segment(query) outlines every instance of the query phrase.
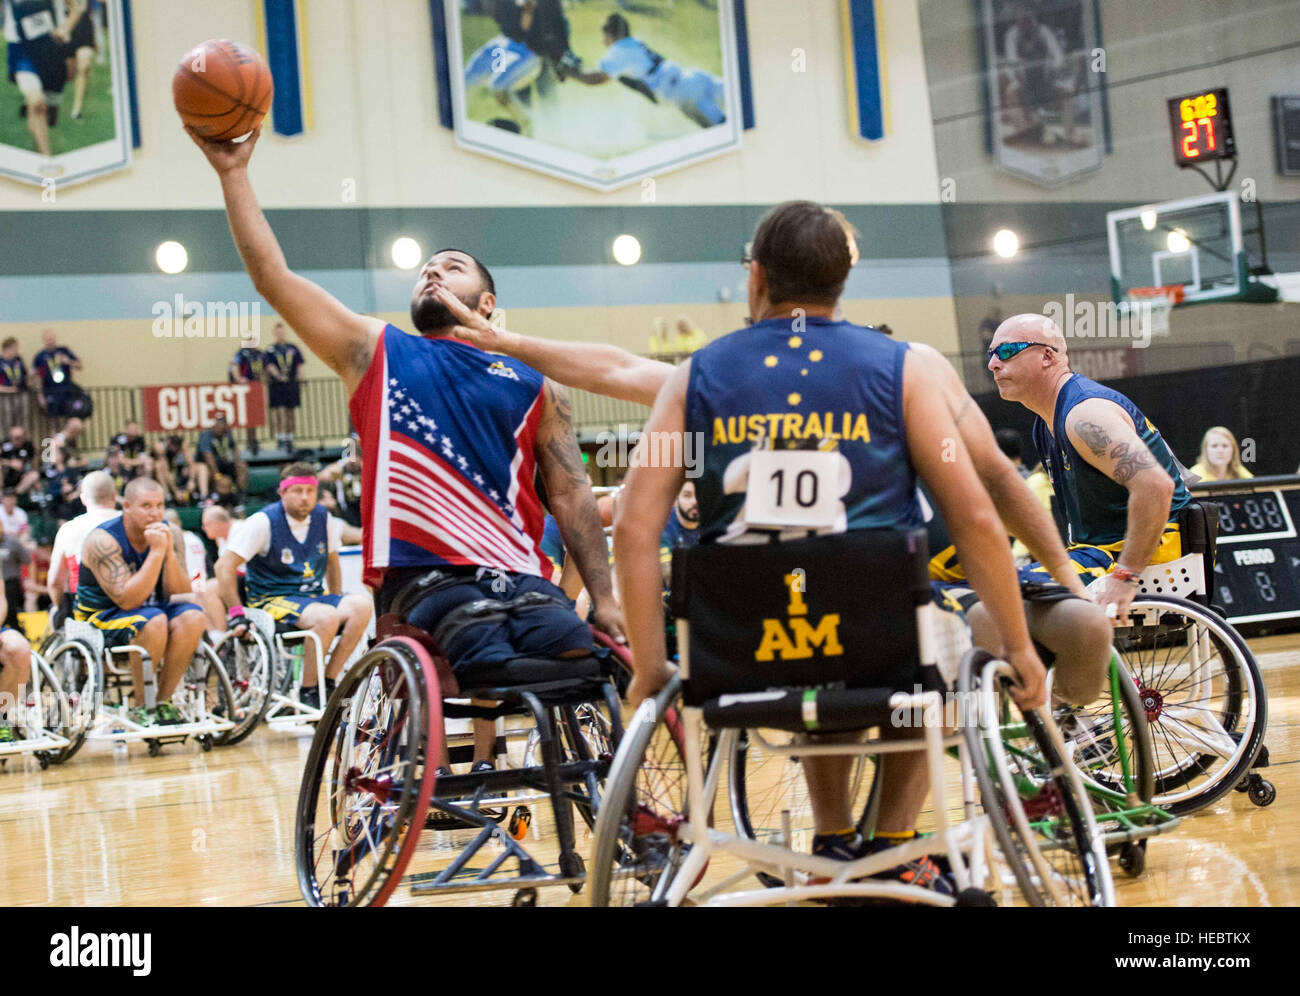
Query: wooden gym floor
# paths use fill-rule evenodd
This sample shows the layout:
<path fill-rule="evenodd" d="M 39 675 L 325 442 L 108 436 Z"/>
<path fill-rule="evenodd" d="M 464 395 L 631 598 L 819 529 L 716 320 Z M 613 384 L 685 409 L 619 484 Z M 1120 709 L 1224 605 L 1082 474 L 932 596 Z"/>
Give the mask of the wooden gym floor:
<path fill-rule="evenodd" d="M 11 758 L 0 775 L 0 838 L 3 842 L 0 905 L 106 906 L 123 905 L 301 905 L 293 859 L 294 806 L 310 739 L 261 729 L 241 745 L 204 754 L 193 744 L 168 746 L 158 758 L 147 757 L 142 743 L 117 756 L 108 744 L 89 744 L 68 764 L 42 771 L 32 759 Z M 1269 692 L 1270 718 L 1267 739 L 1273 765 L 1263 773 L 1277 787 L 1277 800 L 1270 808 L 1255 808 L 1243 794 L 1232 792 L 1173 831 L 1150 842 L 1145 874 L 1132 880 L 1111 863 L 1121 906 L 1300 906 L 1300 852 L 1288 844 L 1300 835 L 1300 633 L 1251 640 Z M 446 864 L 466 832 L 424 833 L 409 875 Z M 443 904 L 509 904 L 511 891 L 444 897 Z M 542 905 L 582 905 L 585 900 L 562 887 L 541 891 Z M 538 806 L 542 857 L 547 861 L 548 818 Z M 399 887 L 391 904 L 430 904 Z M 580 846 L 586 856 L 590 842 L 584 832 Z M 710 878 L 727 869 L 710 867 Z"/>

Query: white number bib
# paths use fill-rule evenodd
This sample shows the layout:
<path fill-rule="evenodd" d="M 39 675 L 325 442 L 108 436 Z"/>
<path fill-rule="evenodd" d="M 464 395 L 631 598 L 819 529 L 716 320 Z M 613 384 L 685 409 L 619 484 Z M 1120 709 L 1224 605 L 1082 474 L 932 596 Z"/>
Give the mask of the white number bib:
<path fill-rule="evenodd" d="M 23 34 L 28 41 L 32 41 L 53 31 L 55 25 L 51 14 L 47 11 L 40 11 L 21 18 L 21 23 Z"/>
<path fill-rule="evenodd" d="M 747 526 L 763 528 L 788 528 L 829 529 L 834 527 L 842 509 L 839 499 L 839 486 L 841 455 L 837 453 L 803 450 L 755 450 L 751 456 L 745 505 L 745 518 Z"/>

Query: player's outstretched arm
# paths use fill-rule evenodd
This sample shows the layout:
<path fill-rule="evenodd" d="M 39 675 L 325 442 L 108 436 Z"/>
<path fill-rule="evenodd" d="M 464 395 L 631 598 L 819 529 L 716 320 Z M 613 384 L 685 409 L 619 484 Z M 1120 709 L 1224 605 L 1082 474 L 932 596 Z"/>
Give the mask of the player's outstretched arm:
<path fill-rule="evenodd" d="M 1004 646 L 987 650 L 1002 654 L 1020 676 L 1022 688 L 1013 693 L 1023 708 L 1044 705 L 1046 673 L 1030 639 L 1011 553 L 1001 521 L 976 472 L 941 391 L 914 354 L 905 359 L 903 383 L 903 411 L 909 451 L 914 466 L 931 491 L 948 526 L 969 581 L 992 618 Z"/>
<path fill-rule="evenodd" d="M 1000 450 L 987 419 L 966 390 L 955 369 L 939 351 L 927 345 L 910 342 L 909 351 L 922 361 L 925 372 L 934 378 L 942 390 L 958 432 L 969 453 L 977 473 L 1008 531 L 1024 543 L 1033 558 L 1049 570 L 1054 580 L 1080 595 L 1084 593 L 1083 585 L 1072 565 L 1054 522 L 1011 462 Z"/>
<path fill-rule="evenodd" d="M 660 389 L 675 369 L 673 365 L 639 356 L 610 344 L 554 341 L 515 333 L 493 325 L 482 315 L 469 309 L 445 288 L 437 288 L 434 295 L 452 312 L 458 323 L 454 335 L 485 350 L 509 355 L 525 363 L 552 380 L 570 387 L 652 407 Z"/>
<path fill-rule="evenodd" d="M 384 322 L 351 311 L 321 287 L 291 271 L 272 230 L 258 204 L 246 168 L 262 130 L 258 128 L 242 143 L 209 141 L 186 129 L 219 175 L 232 236 L 254 286 L 278 314 L 297 332 L 308 347 L 342 378 L 349 392 L 356 388 L 368 366 Z"/>
<path fill-rule="evenodd" d="M 573 558 L 594 603 L 594 625 L 618 639 L 623 637 L 623 619 L 614 601 L 604 532 L 573 429 L 568 399 L 563 387 L 548 381 L 544 385 L 545 405 L 535 444 L 538 466 L 544 482 L 552 514 L 556 521 L 569 557 Z"/>

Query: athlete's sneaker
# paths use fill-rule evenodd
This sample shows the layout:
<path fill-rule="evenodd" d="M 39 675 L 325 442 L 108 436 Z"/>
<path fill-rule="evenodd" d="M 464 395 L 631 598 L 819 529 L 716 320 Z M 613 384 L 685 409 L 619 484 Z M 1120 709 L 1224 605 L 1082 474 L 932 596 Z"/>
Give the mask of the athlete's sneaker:
<path fill-rule="evenodd" d="M 299 698 L 299 702 L 304 706 L 314 709 L 320 709 L 320 690 L 318 685 L 305 686 L 300 689 Z"/>
<path fill-rule="evenodd" d="M 128 719 L 133 723 L 140 726 L 149 726 L 154 725 L 153 715 L 143 706 L 137 706 L 129 710 L 128 715 Z"/>
<path fill-rule="evenodd" d="M 168 701 L 157 702 L 154 714 L 154 723 L 161 726 L 182 724 L 184 720 L 180 712 L 172 702 Z"/>
<path fill-rule="evenodd" d="M 13 729 L 8 723 L 0 722 L 0 745 L 16 742 L 16 736 Z"/>
<path fill-rule="evenodd" d="M 927 854 L 870 876 L 874 880 L 900 883 L 926 888 L 945 896 L 955 895 L 955 886 Z M 841 861 L 853 861 L 886 850 L 896 845 L 894 841 L 882 839 L 866 840 L 856 830 L 848 833 L 817 835 L 813 837 L 812 854 Z M 880 898 L 844 900 L 839 902 L 872 904 L 885 903 L 892 904 L 898 900 Z M 828 880 L 813 879 L 814 884 Z"/>

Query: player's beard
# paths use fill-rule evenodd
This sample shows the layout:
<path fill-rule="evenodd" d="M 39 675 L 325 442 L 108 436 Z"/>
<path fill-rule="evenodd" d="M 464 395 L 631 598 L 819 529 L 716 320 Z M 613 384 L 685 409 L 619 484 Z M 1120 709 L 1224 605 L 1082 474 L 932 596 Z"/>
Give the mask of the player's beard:
<path fill-rule="evenodd" d="M 426 334 L 455 326 L 458 322 L 450 310 L 437 298 L 431 295 L 421 295 L 411 301 L 410 313 L 413 325 L 419 333 Z M 477 309 L 480 294 L 470 298 L 457 295 L 458 300 L 472 311 Z"/>

